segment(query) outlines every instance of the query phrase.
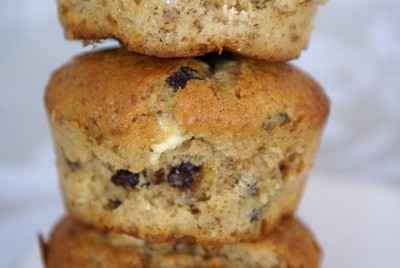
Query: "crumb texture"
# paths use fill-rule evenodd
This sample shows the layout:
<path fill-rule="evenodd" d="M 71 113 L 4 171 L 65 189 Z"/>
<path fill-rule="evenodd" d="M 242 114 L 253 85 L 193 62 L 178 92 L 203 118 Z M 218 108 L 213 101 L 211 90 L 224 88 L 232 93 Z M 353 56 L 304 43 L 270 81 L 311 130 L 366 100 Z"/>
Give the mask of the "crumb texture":
<path fill-rule="evenodd" d="M 268 238 L 255 243 L 242 243 L 234 245 L 216 246 L 202 246 L 180 242 L 157 244 L 146 242 L 127 236 L 101 232 L 82 225 L 67 218 L 60 222 L 55 228 L 48 242 L 43 244 L 46 268 L 97 268 L 101 267 L 114 268 L 192 268 L 196 267 L 203 268 L 209 267 L 234 268 L 320 268 L 321 251 L 311 232 L 300 222 L 294 219 L 288 219 Z"/>
<path fill-rule="evenodd" d="M 135 54 L 116 49 L 85 54 L 76 58 L 55 72 L 49 83 L 45 98 L 56 147 L 58 168 L 66 206 L 73 217 L 98 228 L 130 234 L 149 241 L 167 241 L 183 239 L 206 243 L 231 243 L 254 240 L 271 231 L 281 218 L 293 214 L 301 197 L 306 178 L 319 145 L 320 137 L 329 112 L 329 102 L 320 86 L 306 74 L 291 65 L 279 63 L 270 64 L 227 54 L 219 55 L 214 54 L 192 59 L 159 59 Z"/>
<path fill-rule="evenodd" d="M 148 55 L 162 57 L 185 57 L 202 55 L 211 52 L 231 51 L 256 58 L 273 61 L 281 61 L 288 60 L 298 57 L 302 50 L 307 46 L 313 26 L 313 19 L 318 7 L 324 1 L 318 0 L 185 0 L 176 1 L 154 0 L 139 1 L 113 0 L 58 0 L 59 10 L 59 16 L 64 27 L 67 38 L 90 41 L 112 37 L 117 39 L 129 49 L 136 52 Z"/>

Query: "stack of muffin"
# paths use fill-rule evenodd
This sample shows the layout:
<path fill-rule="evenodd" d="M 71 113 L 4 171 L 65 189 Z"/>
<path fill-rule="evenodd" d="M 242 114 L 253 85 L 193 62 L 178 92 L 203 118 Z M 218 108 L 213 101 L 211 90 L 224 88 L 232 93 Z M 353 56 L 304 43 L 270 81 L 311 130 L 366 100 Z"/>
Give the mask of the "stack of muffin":
<path fill-rule="evenodd" d="M 89 42 L 111 37 L 118 39 L 124 48 L 100 50 L 78 56 L 54 73 L 47 88 L 45 99 L 56 148 L 57 162 L 62 191 L 68 214 L 55 228 L 47 242 L 41 241 L 46 268 L 113 268 L 160 267 L 311 268 L 320 266 L 321 252 L 310 231 L 293 215 L 301 198 L 306 180 L 320 142 L 321 134 L 329 112 L 329 101 L 320 86 L 308 75 L 291 65 L 281 62 L 296 58 L 308 42 L 314 16 L 321 0 L 58 0 L 60 17 L 68 38 Z"/>

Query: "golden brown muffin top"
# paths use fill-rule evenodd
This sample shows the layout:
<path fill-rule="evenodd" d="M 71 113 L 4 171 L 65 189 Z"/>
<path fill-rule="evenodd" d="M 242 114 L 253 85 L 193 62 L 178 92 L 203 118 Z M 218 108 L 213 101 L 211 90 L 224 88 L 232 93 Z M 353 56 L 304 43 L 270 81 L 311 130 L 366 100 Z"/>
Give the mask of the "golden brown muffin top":
<path fill-rule="evenodd" d="M 89 42 L 106 38 L 114 38 L 120 41 L 126 49 L 148 55 L 159 57 L 190 57 L 210 52 L 231 51 L 236 53 L 270 61 L 285 61 L 299 57 L 300 51 L 307 47 L 313 26 L 313 19 L 318 7 L 325 0 L 181 0 L 177 1 L 143 0 L 94 0 L 88 1 L 66 0 L 58 0 L 59 17 L 68 40 L 82 40 Z"/>
<path fill-rule="evenodd" d="M 194 136 L 211 138 L 223 141 L 235 137 L 250 137 L 265 131 L 269 126 L 267 121 L 280 115 L 289 116 L 299 133 L 322 129 L 329 111 L 329 101 L 320 86 L 311 77 L 291 65 L 283 63 L 270 63 L 228 55 L 209 55 L 201 58 L 189 59 L 161 59 L 134 54 L 121 49 L 113 49 L 84 54 L 77 57 L 56 71 L 50 81 L 45 97 L 47 109 L 53 120 L 61 122 L 68 121 L 85 130 L 93 138 L 99 140 L 105 138 L 122 143 L 141 143 L 146 146 L 162 138 L 157 118 L 161 115 L 173 118 L 184 133 L 189 133 Z"/>

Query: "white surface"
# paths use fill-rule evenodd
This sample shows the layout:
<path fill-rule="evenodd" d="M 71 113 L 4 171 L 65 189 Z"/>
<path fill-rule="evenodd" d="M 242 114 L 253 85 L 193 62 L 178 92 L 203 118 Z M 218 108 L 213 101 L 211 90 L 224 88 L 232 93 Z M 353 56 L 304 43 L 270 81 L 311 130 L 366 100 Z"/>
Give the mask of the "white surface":
<path fill-rule="evenodd" d="M 321 242 L 324 252 L 324 268 L 342 268 L 346 267 L 359 268 L 397 267 L 393 265 L 398 263 L 398 256 L 400 236 L 400 215 L 398 211 L 400 204 L 400 189 L 383 187 L 368 183 L 352 182 L 332 178 L 324 180 L 312 180 L 307 191 L 300 214 L 304 220 L 314 231 Z M 20 268 L 33 268 L 40 267 L 40 259 L 37 246 L 32 245 L 33 250 L 20 262 Z"/>
<path fill-rule="evenodd" d="M 392 241 L 397 241 L 398 211 L 391 213 L 388 207 L 381 211 L 382 204 L 388 203 L 395 207 L 394 199 L 400 188 L 400 77 L 399 73 L 400 67 L 400 1 L 394 0 L 332 0 L 321 11 L 309 49 L 296 63 L 311 73 L 325 86 L 332 100 L 332 114 L 316 168 L 315 183 L 311 187 L 324 194 L 318 195 L 312 194 L 303 205 L 307 220 L 315 227 L 326 245 L 327 266 L 340 262 L 345 267 L 383 267 L 371 260 L 381 259 L 392 268 L 399 247 Z M 66 61 L 73 55 L 83 50 L 79 43 L 65 42 L 56 17 L 55 0 L 0 0 L 0 84 L 1 88 L 0 109 L 0 229 L 0 267 L 14 267 L 24 253 L 28 253 L 38 231 L 46 231 L 61 212 L 60 198 L 58 192 L 50 138 L 42 102 L 42 94 L 50 72 Z M 343 181 L 327 182 L 341 177 Z M 373 214 L 382 216 L 374 219 Z M 378 252 L 371 252 L 374 247 Z M 349 196 L 354 191 L 354 197 Z"/>
<path fill-rule="evenodd" d="M 312 180 L 306 193 L 300 214 L 312 228 L 321 242 L 325 254 L 324 268 L 361 268 L 398 267 L 398 258 L 400 235 L 400 214 L 397 212 L 400 206 L 400 188 L 387 187 L 373 183 L 362 183 L 361 181 L 341 180 L 332 177 L 325 180 Z"/>

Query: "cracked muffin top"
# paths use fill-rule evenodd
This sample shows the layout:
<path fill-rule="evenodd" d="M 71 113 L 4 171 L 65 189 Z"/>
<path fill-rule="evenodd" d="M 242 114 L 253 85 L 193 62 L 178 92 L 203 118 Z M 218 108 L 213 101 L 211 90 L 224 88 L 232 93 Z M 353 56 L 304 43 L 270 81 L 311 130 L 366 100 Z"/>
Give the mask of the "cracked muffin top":
<path fill-rule="evenodd" d="M 303 49 L 307 47 L 313 27 L 313 20 L 318 8 L 325 0 L 183 0 L 177 1 L 155 0 L 58 0 L 59 14 L 67 39 L 82 40 L 88 42 L 108 38 L 116 38 L 129 50 L 143 54 L 160 57 L 189 57 L 202 55 L 212 52 L 231 51 L 235 53 L 269 61 L 285 61 L 298 57 Z"/>
<path fill-rule="evenodd" d="M 120 49 L 112 49 L 80 55 L 54 73 L 48 87 L 45 98 L 48 111 L 54 120 L 73 122 L 85 131 L 88 135 L 97 140 L 108 139 L 128 146 L 138 142 L 143 147 L 148 147 L 165 138 L 165 132 L 173 132 L 175 122 L 183 133 L 220 141 L 228 141 L 232 138 L 255 136 L 268 131 L 281 121 L 287 120 L 296 125 L 296 132 L 312 132 L 320 129 L 324 124 L 328 115 L 329 105 L 328 99 L 318 84 L 309 76 L 292 65 L 281 63 L 270 63 L 224 54 L 220 55 L 212 54 L 192 59 L 162 59 L 133 54 Z M 290 123 L 286 129 L 290 131 Z"/>

